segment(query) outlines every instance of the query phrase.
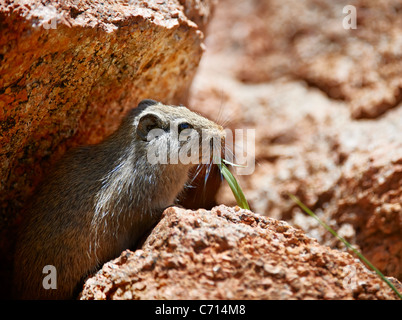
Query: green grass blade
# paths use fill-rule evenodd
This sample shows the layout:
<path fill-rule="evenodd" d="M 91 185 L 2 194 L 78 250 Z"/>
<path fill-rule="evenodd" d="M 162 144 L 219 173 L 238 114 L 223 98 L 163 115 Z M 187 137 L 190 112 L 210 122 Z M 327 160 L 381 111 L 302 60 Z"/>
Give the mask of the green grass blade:
<path fill-rule="evenodd" d="M 223 162 L 222 161 L 219 165 L 218 163 L 221 172 L 223 176 L 228 183 L 235 197 L 237 203 L 239 207 L 250 210 L 248 203 L 236 179 L 235 178 Z"/>
<path fill-rule="evenodd" d="M 342 237 L 337 234 L 332 228 L 325 223 L 317 216 L 306 206 L 295 196 L 289 193 L 290 198 L 304 211 L 316 220 L 322 226 L 333 235 L 343 243 L 365 263 L 393 290 L 402 301 L 402 295 L 388 279 L 369 261 L 357 250 L 347 241 Z"/>
<path fill-rule="evenodd" d="M 231 162 L 224 159 L 221 160 L 226 164 L 228 164 L 232 166 L 245 168 L 248 166 L 243 165 L 235 164 Z"/>

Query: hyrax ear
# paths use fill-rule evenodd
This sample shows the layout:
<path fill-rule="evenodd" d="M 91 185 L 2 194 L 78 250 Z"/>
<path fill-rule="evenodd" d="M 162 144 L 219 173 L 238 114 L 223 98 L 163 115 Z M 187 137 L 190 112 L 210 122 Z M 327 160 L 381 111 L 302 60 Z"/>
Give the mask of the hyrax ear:
<path fill-rule="evenodd" d="M 144 108 L 148 106 L 154 105 L 158 103 L 157 101 L 150 99 L 145 99 L 141 101 L 138 105 L 138 107 L 140 107 Z"/>
<path fill-rule="evenodd" d="M 160 118 L 154 114 L 149 113 L 141 117 L 139 120 L 136 131 L 137 134 L 142 140 L 147 141 L 147 137 L 149 132 L 153 129 L 160 128 L 162 127 L 162 122 Z"/>

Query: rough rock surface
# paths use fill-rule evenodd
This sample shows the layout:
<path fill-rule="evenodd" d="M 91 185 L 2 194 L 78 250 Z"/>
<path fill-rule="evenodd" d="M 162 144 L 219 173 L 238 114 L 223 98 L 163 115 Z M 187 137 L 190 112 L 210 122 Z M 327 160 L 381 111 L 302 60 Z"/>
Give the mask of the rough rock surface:
<path fill-rule="evenodd" d="M 348 253 L 337 251 L 321 245 L 314 239 L 307 236 L 299 229 L 295 229 L 285 222 L 266 217 L 235 207 L 217 206 L 210 211 L 202 210 L 192 211 L 174 207 L 166 209 L 161 220 L 148 237 L 142 247 L 134 252 L 127 250 L 118 258 L 105 264 L 97 274 L 86 281 L 80 299 L 395 299 L 396 295 L 374 274 Z M 396 286 L 401 284 L 394 279 Z"/>
<path fill-rule="evenodd" d="M 338 222 L 336 227 L 347 238 L 358 244 L 367 257 L 371 261 L 386 274 L 402 279 L 402 243 L 401 239 L 402 225 L 402 145 L 395 149 L 389 144 L 371 153 L 371 157 L 361 166 L 362 161 L 344 171 L 336 187 L 332 188 L 333 195 L 326 209 L 326 215 Z M 326 243 L 335 245 L 326 234 L 321 237 Z"/>
<path fill-rule="evenodd" d="M 401 5 L 395 1 L 350 1 L 357 9 L 357 30 L 346 30 L 342 27 L 344 3 L 334 1 L 253 1 L 221 0 L 216 8 L 206 43 L 208 49 L 201 62 L 200 68 L 194 81 L 190 98 L 190 106 L 212 117 L 228 122 L 230 128 L 254 128 L 256 132 L 256 168 L 252 175 L 237 177 L 253 211 L 287 221 L 302 228 L 322 243 L 341 248 L 338 242 L 311 218 L 303 214 L 287 196 L 292 192 L 342 235 L 362 250 L 364 254 L 387 275 L 402 278 L 402 211 L 399 205 L 402 201 L 401 179 L 402 143 L 402 106 L 396 97 L 401 78 L 400 59 L 400 18 L 397 8 Z M 218 203 L 234 205 L 235 201 L 229 188 L 225 185 L 218 197 Z M 364 119 L 369 114 L 371 119 Z"/>
<path fill-rule="evenodd" d="M 0 2 L 0 177 L 0 238 L 2 256 L 8 256 L 8 244 L 13 235 L 11 227 L 17 213 L 49 167 L 73 146 L 99 142 L 116 128 L 124 114 L 142 99 L 150 98 L 169 103 L 186 103 L 189 88 L 203 52 L 203 32 L 211 12 L 214 0 L 208 1 L 151 0 L 139 1 L 44 1 L 25 0 Z"/>
<path fill-rule="evenodd" d="M 248 13 L 254 17 L 252 24 L 248 24 L 244 35 L 247 39 L 244 48 L 246 54 L 238 69 L 238 77 L 245 82 L 259 82 L 269 80 L 285 74 L 305 80 L 309 85 L 318 87 L 331 98 L 348 101 L 353 118 L 375 118 L 402 102 L 402 81 L 400 75 L 402 70 L 401 57 L 402 40 L 400 34 L 402 19 L 398 11 L 402 7 L 398 0 L 377 1 L 373 0 L 337 1 L 326 0 L 322 1 L 270 0 L 268 1 L 254 1 L 253 13 Z M 356 29 L 345 29 L 343 25 L 350 24 L 347 5 L 356 8 Z M 245 15 L 241 14 L 240 21 L 244 23 Z"/>

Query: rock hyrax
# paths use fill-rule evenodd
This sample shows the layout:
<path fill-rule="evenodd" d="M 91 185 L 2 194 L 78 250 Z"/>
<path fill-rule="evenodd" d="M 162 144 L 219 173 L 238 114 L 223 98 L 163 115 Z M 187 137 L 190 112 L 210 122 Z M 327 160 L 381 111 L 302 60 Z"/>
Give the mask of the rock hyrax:
<path fill-rule="evenodd" d="M 149 155 L 154 153 L 161 155 L 168 145 L 171 151 L 180 148 L 184 143 L 177 140 L 177 132 L 191 128 L 202 136 L 198 145 L 200 153 L 205 151 L 205 145 L 200 142 L 212 138 L 220 141 L 224 139 L 224 131 L 222 127 L 182 106 L 169 106 L 150 100 L 144 100 L 125 117 L 120 126 L 112 135 L 99 144 L 77 148 L 66 155 L 43 182 L 28 208 L 26 218 L 20 231 L 16 247 L 14 271 L 15 291 L 17 298 L 50 299 L 64 299 L 73 298 L 85 277 L 107 261 L 119 255 L 122 251 L 135 245 L 139 238 L 147 232 L 158 219 L 165 208 L 172 205 L 188 179 L 188 171 L 195 164 L 189 163 L 150 163 Z M 43 280 L 48 274 L 43 271 L 46 265 L 55 266 L 57 278 L 57 289 L 44 289 Z M 148 133 L 156 129 L 159 134 L 152 137 Z"/>

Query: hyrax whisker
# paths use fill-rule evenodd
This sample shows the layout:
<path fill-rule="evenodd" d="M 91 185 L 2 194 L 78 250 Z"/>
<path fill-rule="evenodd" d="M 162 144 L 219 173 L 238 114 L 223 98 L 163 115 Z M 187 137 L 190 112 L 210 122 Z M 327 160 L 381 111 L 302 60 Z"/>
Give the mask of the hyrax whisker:
<path fill-rule="evenodd" d="M 197 165 L 195 173 L 191 180 L 188 183 L 188 185 L 192 186 L 190 187 L 196 187 L 194 186 L 193 185 L 194 181 L 195 181 L 201 172 L 204 166 L 205 165 L 201 163 Z"/>

